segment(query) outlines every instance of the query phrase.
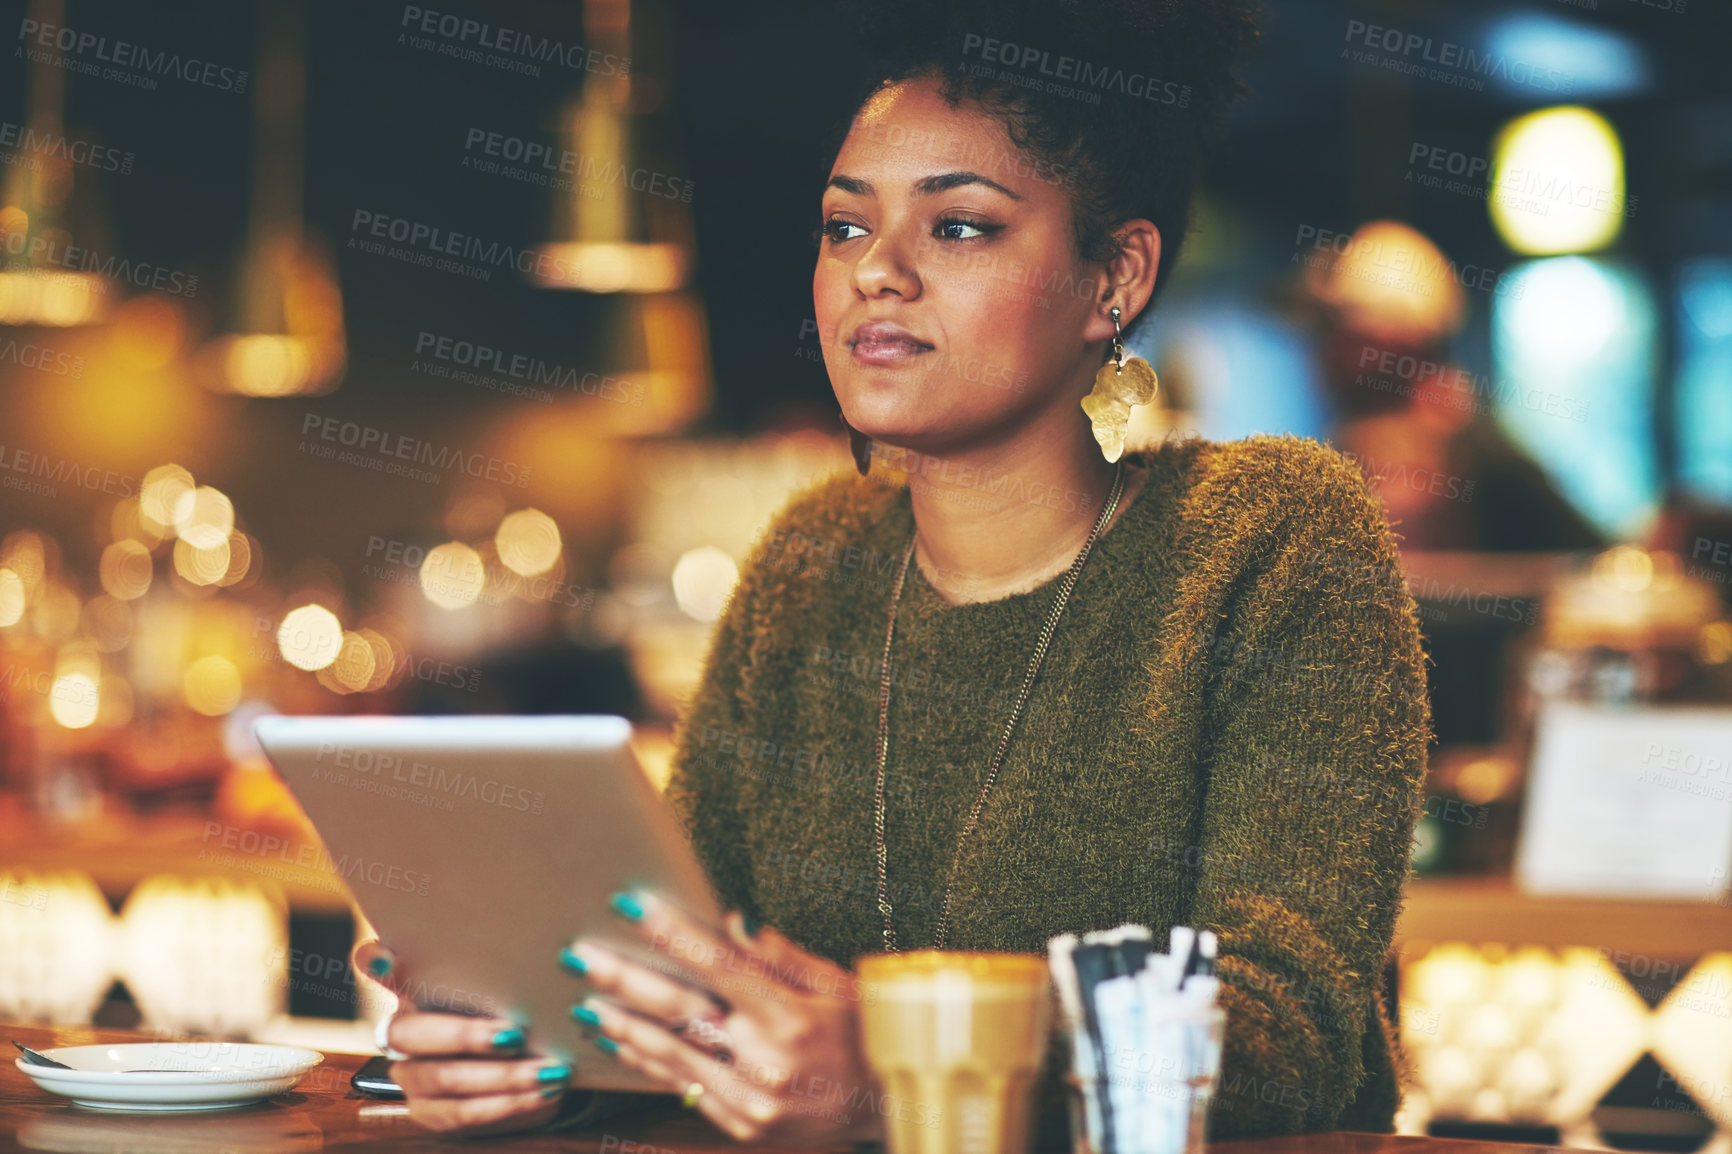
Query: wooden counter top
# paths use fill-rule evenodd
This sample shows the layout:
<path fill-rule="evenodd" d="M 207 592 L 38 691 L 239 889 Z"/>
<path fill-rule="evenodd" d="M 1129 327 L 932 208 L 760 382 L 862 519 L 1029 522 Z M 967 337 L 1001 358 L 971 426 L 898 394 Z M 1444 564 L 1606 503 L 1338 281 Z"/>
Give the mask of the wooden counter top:
<path fill-rule="evenodd" d="M 738 1145 L 696 1113 L 661 1113 L 607 1123 L 605 1129 L 468 1141 L 438 1138 L 410 1121 L 404 1104 L 359 1097 L 348 1087 L 351 1074 L 365 1059 L 363 1055 L 332 1054 L 293 1090 L 256 1106 L 194 1114 L 133 1114 L 85 1109 L 39 1089 L 9 1061 L 0 1071 L 0 1154 L 17 1151 L 120 1152 L 127 1154 L 296 1154 L 315 1151 L 390 1151 L 419 1154 L 489 1151 L 498 1154 L 543 1154 L 551 1151 L 614 1154 L 693 1154 L 700 1151 L 785 1150 L 790 1148 Z M 1551 1147 L 1336 1132 L 1270 1139 L 1212 1143 L 1214 1154 L 1533 1154 Z M 4 1026 L 5 1036 L 35 1048 L 156 1039 L 150 1035 L 111 1030 Z"/>

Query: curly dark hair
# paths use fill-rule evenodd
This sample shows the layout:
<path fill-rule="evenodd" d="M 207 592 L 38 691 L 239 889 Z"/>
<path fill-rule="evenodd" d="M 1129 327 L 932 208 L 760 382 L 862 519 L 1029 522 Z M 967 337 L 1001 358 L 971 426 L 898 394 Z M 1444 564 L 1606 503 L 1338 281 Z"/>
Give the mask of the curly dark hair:
<path fill-rule="evenodd" d="M 1129 218 L 1147 218 L 1163 237 L 1155 293 L 1164 287 L 1188 229 L 1192 194 L 1225 129 L 1231 103 L 1247 90 L 1234 71 L 1257 38 L 1261 7 L 1250 0 L 861 0 L 844 10 L 870 61 L 857 96 L 827 142 L 826 164 L 833 162 L 857 110 L 883 86 L 920 78 L 935 79 L 949 104 L 972 103 L 1002 120 L 1012 142 L 1044 178 L 1065 184 L 1070 195 L 1077 252 L 1087 261 L 1108 261 L 1118 252 L 1114 229 Z M 1132 326 L 1136 328 L 1152 313 L 1152 298 Z"/>

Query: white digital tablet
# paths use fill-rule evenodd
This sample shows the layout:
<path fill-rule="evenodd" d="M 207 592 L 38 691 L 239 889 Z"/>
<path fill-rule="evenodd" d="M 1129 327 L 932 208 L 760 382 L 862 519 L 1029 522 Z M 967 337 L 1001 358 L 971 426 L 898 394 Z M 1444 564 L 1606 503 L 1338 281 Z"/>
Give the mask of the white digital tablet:
<path fill-rule="evenodd" d="M 267 716 L 254 724 L 257 739 L 320 833 L 332 863 L 410 981 L 406 996 L 424 1010 L 498 1014 L 524 1023 L 534 1048 L 571 1062 L 574 1086 L 593 1089 L 666 1090 L 586 1041 L 568 1010 L 591 990 L 558 966 L 559 951 L 579 935 L 653 962 L 651 948 L 609 908 L 611 894 L 630 887 L 652 890 L 708 924 L 720 926 L 722 916 L 704 871 L 630 746 L 631 723 L 618 716 L 350 716 Z"/>

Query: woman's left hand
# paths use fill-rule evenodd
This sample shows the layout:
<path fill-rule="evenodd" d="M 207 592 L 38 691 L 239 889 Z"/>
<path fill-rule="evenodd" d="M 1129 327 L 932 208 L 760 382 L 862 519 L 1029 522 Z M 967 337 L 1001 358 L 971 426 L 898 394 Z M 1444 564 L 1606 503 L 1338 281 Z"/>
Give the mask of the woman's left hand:
<path fill-rule="evenodd" d="M 749 935 L 739 912 L 727 914 L 726 937 L 648 893 L 616 894 L 613 907 L 655 950 L 653 964 L 634 962 L 596 943 L 575 941 L 565 966 L 585 978 L 597 993 L 573 1007 L 573 1017 L 591 1029 L 595 1044 L 689 1099 L 696 1093 L 696 1107 L 737 1140 L 805 1143 L 882 1139 L 877 1090 L 862 1054 L 859 1027 L 860 986 L 852 972 L 802 950 L 770 927 Z"/>

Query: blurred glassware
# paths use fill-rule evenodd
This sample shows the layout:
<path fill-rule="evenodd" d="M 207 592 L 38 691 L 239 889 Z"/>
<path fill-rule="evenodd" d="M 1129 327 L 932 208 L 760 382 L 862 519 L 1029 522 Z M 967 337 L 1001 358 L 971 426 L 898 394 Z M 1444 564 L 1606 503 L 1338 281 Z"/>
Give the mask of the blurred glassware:
<path fill-rule="evenodd" d="M 112 984 L 112 916 L 108 902 L 89 875 L 73 871 L 38 872 L 27 870 L 0 870 L 0 1017 L 10 1021 L 88 1024 Z"/>
<path fill-rule="evenodd" d="M 267 879 L 256 881 L 213 877 L 189 878 L 158 875 L 142 879 L 132 890 L 121 916 L 120 974 L 139 1007 L 147 1027 L 243 1038 L 281 1012 L 286 1002 L 288 949 L 287 906 L 279 887 Z M 255 867 L 264 876 L 274 867 L 270 858 L 261 855 Z"/>
<path fill-rule="evenodd" d="M 1528 714 L 1542 701 L 1566 701 L 1613 706 L 1641 703 L 1732 702 L 1732 663 L 1715 643 L 1727 627 L 1718 593 L 1712 584 L 1687 574 L 1679 555 L 1621 544 L 1594 557 L 1582 571 L 1562 579 L 1544 599 L 1540 645 L 1527 664 Z"/>
<path fill-rule="evenodd" d="M 1413 1056 L 1419 1084 L 1434 1119 L 1565 1126 L 1587 1118 L 1597 1102 L 1650 1045 L 1651 1019 L 1646 1005 L 1601 952 L 1588 948 L 1547 949 L 1443 942 L 1404 961 L 1401 972 L 1400 1016 L 1403 1048 Z"/>

